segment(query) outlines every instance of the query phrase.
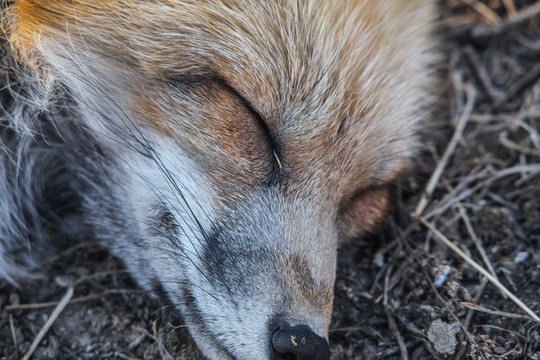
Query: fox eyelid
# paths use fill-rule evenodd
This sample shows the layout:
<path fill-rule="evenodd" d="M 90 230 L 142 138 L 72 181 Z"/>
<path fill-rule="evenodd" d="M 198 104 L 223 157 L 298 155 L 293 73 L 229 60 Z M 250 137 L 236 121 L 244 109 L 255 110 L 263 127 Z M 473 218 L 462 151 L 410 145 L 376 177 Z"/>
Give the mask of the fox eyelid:
<path fill-rule="evenodd" d="M 277 141 L 271 129 L 268 125 L 264 118 L 252 103 L 241 94 L 224 79 L 217 79 L 217 82 L 222 86 L 231 92 L 234 96 L 238 98 L 253 117 L 261 131 L 263 135 L 263 139 L 267 144 L 270 151 L 270 159 L 272 165 L 270 177 L 269 177 L 266 186 L 272 186 L 282 182 L 284 180 L 285 176 L 281 150 L 280 145 Z"/>
<path fill-rule="evenodd" d="M 286 177 L 286 164 L 279 142 L 277 141 L 273 131 L 264 117 L 253 103 L 249 100 L 236 89 L 225 79 L 221 77 L 209 74 L 205 75 L 183 76 L 179 78 L 170 78 L 162 80 L 169 84 L 172 89 L 176 89 L 185 96 L 189 98 L 189 92 L 200 87 L 216 87 L 226 92 L 238 100 L 240 105 L 250 114 L 255 126 L 259 128 L 260 140 L 266 144 L 265 148 L 269 150 L 260 155 L 266 155 L 270 164 L 270 170 L 263 185 L 270 187 L 274 186 L 284 181 Z"/>

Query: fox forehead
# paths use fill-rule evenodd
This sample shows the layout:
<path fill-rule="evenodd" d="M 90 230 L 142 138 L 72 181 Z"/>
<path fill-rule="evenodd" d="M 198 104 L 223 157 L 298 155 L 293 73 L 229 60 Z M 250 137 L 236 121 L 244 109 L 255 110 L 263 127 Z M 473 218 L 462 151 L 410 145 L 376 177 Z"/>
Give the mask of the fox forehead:
<path fill-rule="evenodd" d="M 283 108 L 301 99 L 304 104 L 308 93 L 317 90 L 310 87 L 321 81 L 337 80 L 342 75 L 351 75 L 374 69 L 366 69 L 366 60 L 383 47 L 406 48 L 401 41 L 405 39 L 420 43 L 402 33 L 406 28 L 410 34 L 419 35 L 411 28 L 430 25 L 429 7 L 431 0 L 422 0 L 375 2 L 351 0 L 286 0 L 264 1 L 238 0 L 221 1 L 127 0 L 108 1 L 54 0 L 19 0 L 9 11 L 15 15 L 11 41 L 26 53 L 31 53 L 44 37 L 70 37 L 76 44 L 79 36 L 88 45 L 97 45 L 110 55 L 125 56 L 147 73 L 169 77 L 214 75 L 228 80 L 247 97 L 252 98 L 267 120 L 272 120 L 274 112 L 282 118 Z M 405 16 L 395 17 L 397 13 L 410 12 L 412 20 L 404 22 Z M 358 76 L 342 77 L 350 81 Z M 393 59 L 385 58 L 391 64 Z"/>
<path fill-rule="evenodd" d="M 388 1 L 329 0 L 221 1 L 129 0 L 107 1 L 20 0 L 12 7 L 11 42 L 30 63 L 34 53 L 46 54 L 52 42 L 62 49 L 91 49 L 97 56 L 112 57 L 130 65 L 138 75 L 133 79 L 220 79 L 251 105 L 264 121 L 272 138 L 279 144 L 284 163 L 291 169 L 292 183 L 304 184 L 308 181 L 317 188 L 332 187 L 337 194 L 353 193 L 363 186 L 389 180 L 406 167 L 419 108 L 425 95 L 421 90 L 428 81 L 425 67 L 429 62 L 426 37 L 432 22 L 432 0 Z M 150 123 L 157 118 L 172 117 L 168 110 L 153 103 L 151 95 L 144 109 L 154 109 L 141 119 Z M 236 111 L 224 121 L 233 124 L 245 110 L 227 95 L 224 101 Z M 239 158 L 233 165 L 245 163 L 246 158 Z M 262 172 L 265 164 L 254 164 Z M 217 137 L 228 138 L 220 132 Z"/>

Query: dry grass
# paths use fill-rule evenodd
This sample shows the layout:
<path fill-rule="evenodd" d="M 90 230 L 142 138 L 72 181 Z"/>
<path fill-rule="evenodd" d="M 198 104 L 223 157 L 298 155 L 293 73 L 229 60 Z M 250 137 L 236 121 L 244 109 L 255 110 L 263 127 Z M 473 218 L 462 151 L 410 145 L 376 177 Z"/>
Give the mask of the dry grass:
<path fill-rule="evenodd" d="M 444 2 L 443 21 L 447 61 L 442 71 L 447 89 L 436 119 L 424 133 L 426 149 L 419 165 L 418 177 L 397 185 L 396 194 L 398 212 L 384 233 L 374 236 L 385 244 L 381 249 L 373 249 L 371 258 L 363 260 L 360 254 L 348 256 L 338 279 L 338 297 L 333 339 L 338 349 L 333 359 L 411 358 L 416 359 L 540 359 L 540 139 L 538 134 L 540 127 L 540 1 L 489 1 L 455 0 Z M 439 337 L 429 332 L 441 321 L 448 325 Z M 397 322 L 397 328 L 388 317 L 389 308 Z M 458 327 L 457 336 L 451 331 L 453 323 Z"/>

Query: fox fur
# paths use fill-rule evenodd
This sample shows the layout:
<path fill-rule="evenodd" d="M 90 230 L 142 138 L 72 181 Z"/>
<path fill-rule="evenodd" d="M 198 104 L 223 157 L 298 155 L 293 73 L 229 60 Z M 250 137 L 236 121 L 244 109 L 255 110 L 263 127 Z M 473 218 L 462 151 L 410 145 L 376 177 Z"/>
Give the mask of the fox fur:
<path fill-rule="evenodd" d="M 434 2 L 430 0 L 16 0 L 3 2 L 2 25 L 5 38 L 1 63 L 0 174 L 0 276 L 12 280 L 35 274 L 38 261 L 57 247 L 92 235 L 118 256 L 143 288 L 157 291 L 177 306 L 201 351 L 210 359 L 276 359 L 268 338 L 277 321 L 306 325 L 321 338 L 327 338 L 332 308 L 338 238 L 354 238 L 374 228 L 383 219 L 389 203 L 387 184 L 406 172 L 417 144 L 415 133 L 430 104 L 429 87 L 432 81 Z"/>

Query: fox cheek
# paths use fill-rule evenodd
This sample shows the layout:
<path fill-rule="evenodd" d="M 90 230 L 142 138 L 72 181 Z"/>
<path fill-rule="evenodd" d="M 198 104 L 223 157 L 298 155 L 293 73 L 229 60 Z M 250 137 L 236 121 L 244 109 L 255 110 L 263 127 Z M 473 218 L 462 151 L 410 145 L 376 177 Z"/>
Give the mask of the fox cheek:
<path fill-rule="evenodd" d="M 377 226 L 381 224 L 390 207 L 390 202 L 389 189 L 385 187 L 369 188 L 360 192 L 345 204 L 339 214 L 338 223 L 338 229 L 341 239 L 347 239 L 357 238 L 368 232 L 375 230 Z"/>

